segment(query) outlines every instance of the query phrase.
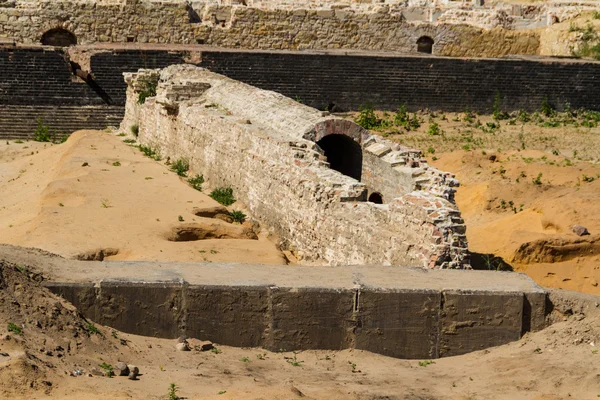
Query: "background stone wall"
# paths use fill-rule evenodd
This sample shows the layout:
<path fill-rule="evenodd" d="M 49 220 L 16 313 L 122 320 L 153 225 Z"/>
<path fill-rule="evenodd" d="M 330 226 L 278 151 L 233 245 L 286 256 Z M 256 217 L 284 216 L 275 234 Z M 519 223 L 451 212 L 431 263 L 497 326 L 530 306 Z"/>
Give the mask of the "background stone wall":
<path fill-rule="evenodd" d="M 501 95 L 502 108 L 507 111 L 522 109 L 532 111 L 538 109 L 545 95 L 559 110 L 568 102 L 574 108 L 600 109 L 600 81 L 597 77 L 600 63 L 567 60 L 523 59 L 481 60 L 389 55 L 326 53 L 241 51 L 210 50 L 197 46 L 186 50 L 169 51 L 148 49 L 120 50 L 70 48 L 68 53 L 56 49 L 0 47 L 0 137 L 11 138 L 32 136 L 39 117 L 57 133 L 68 134 L 74 130 L 88 128 L 103 129 L 108 125 L 117 125 L 122 118 L 126 87 L 121 74 L 144 68 L 160 68 L 187 61 L 263 89 L 272 90 L 322 110 L 333 105 L 339 110 L 356 110 L 368 101 L 380 109 L 395 110 L 402 103 L 412 110 L 425 108 L 449 111 L 463 111 L 467 105 L 473 111 L 490 112 L 496 92 Z M 69 61 L 73 61 L 90 71 L 97 86 L 93 88 L 74 75 Z"/>
<path fill-rule="evenodd" d="M 523 109 L 530 111 L 538 110 L 546 95 L 552 105 L 561 110 L 568 101 L 572 108 L 582 108 L 600 110 L 600 78 L 600 62 L 536 58 L 524 59 L 456 59 L 450 58 L 367 54 L 345 55 L 337 53 L 323 54 L 311 54 L 279 52 L 204 51 L 201 65 L 213 71 L 261 88 L 278 92 L 321 110 L 333 104 L 341 110 L 356 110 L 369 101 L 379 109 L 396 110 L 400 104 L 404 104 L 411 110 L 426 109 L 463 112 L 466 106 L 475 111 L 491 113 L 495 94 L 500 93 L 502 108 L 507 111 Z"/>
<path fill-rule="evenodd" d="M 252 49 L 353 49 L 407 52 L 416 52 L 418 38 L 425 35 L 434 39 L 433 54 L 463 56 L 502 56 L 508 54 L 537 54 L 539 45 L 538 32 L 496 32 L 465 24 L 410 22 L 400 13 L 394 12 L 387 7 L 381 7 L 371 10 L 331 9 L 262 9 L 238 5 L 230 6 L 205 4 L 197 11 L 181 0 L 164 1 L 130 0 L 115 2 L 95 1 L 40 0 L 6 3 L 0 10 L 0 38 L 25 44 L 38 44 L 45 32 L 57 28 L 66 29 L 75 35 L 79 44 L 104 43 L 164 43 L 195 44 Z M 471 47 L 480 40 L 487 44 L 492 38 L 494 46 Z"/>
<path fill-rule="evenodd" d="M 193 67 L 174 66 L 162 71 L 156 98 L 149 98 L 143 106 L 137 105 L 136 81 L 157 73 L 152 71 L 125 76 L 130 85 L 126 116 L 121 128 L 128 130 L 131 125 L 139 124 L 139 141 L 157 150 L 164 157 L 189 159 L 193 173 L 203 174 L 209 187 L 232 186 L 235 194 L 264 225 L 280 235 L 284 246 L 292 250 L 307 263 L 352 264 L 416 265 L 432 268 L 462 268 L 466 262 L 466 242 L 463 222 L 455 205 L 442 196 L 450 197 L 456 182 L 446 174 L 420 163 L 428 177 L 428 185 L 439 190 L 420 190 L 408 192 L 381 205 L 365 202 L 367 185 L 328 168 L 321 151 L 312 140 L 303 139 L 312 131 L 304 124 L 313 122 L 336 125 L 338 120 L 272 92 L 266 92 Z M 374 144 L 368 137 L 363 137 L 365 146 Z M 185 87 L 192 89 L 196 94 L 185 94 Z M 212 88 L 197 89 L 207 82 Z"/>

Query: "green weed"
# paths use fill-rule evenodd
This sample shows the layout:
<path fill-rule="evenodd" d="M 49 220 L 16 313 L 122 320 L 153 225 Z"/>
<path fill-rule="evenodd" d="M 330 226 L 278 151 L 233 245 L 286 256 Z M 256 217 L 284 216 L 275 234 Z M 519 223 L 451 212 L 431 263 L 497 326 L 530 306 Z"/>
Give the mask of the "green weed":
<path fill-rule="evenodd" d="M 246 215 L 241 211 L 233 211 L 229 213 L 229 215 L 233 220 L 235 222 L 242 223 L 245 221 L 246 217 Z"/>
<path fill-rule="evenodd" d="M 355 121 L 357 124 L 366 129 L 373 129 L 378 127 L 378 120 L 375 113 L 373 106 L 370 102 L 365 105 L 361 105 L 359 109 L 359 114 Z"/>
<path fill-rule="evenodd" d="M 180 398 L 177 394 L 178 388 L 176 384 L 175 383 L 171 383 L 168 390 L 167 396 L 168 400 L 180 400 Z"/>
<path fill-rule="evenodd" d="M 225 206 L 228 206 L 232 204 L 236 201 L 233 194 L 233 189 L 230 187 L 220 187 L 212 191 L 209 195 L 212 198 L 216 201 Z"/>
<path fill-rule="evenodd" d="M 42 117 L 38 117 L 37 122 L 37 126 L 35 130 L 33 136 L 34 134 L 33 140 L 39 142 L 51 142 L 52 137 L 51 139 L 50 131 L 49 127 L 43 123 Z"/>
<path fill-rule="evenodd" d="M 138 103 L 140 104 L 144 104 L 147 98 L 156 96 L 156 92 L 157 84 L 156 82 L 147 81 L 146 83 L 145 81 L 145 87 L 140 92 L 138 96 Z"/>
<path fill-rule="evenodd" d="M 199 191 L 203 190 L 202 189 L 202 185 L 204 182 L 204 180 L 203 175 L 195 175 L 197 176 L 188 179 L 188 183 L 195 189 Z"/>
<path fill-rule="evenodd" d="M 21 327 L 17 325 L 12 322 L 9 322 L 8 325 L 8 331 L 18 335 L 22 335 L 22 327 Z"/>
<path fill-rule="evenodd" d="M 114 376 L 113 366 L 104 362 L 103 363 L 98 365 L 101 368 L 105 370 L 105 376 L 109 377 L 110 378 Z"/>
<path fill-rule="evenodd" d="M 187 172 L 189 169 L 189 163 L 186 159 L 181 158 L 177 160 L 172 164 L 171 169 L 172 170 L 178 174 L 176 175 L 183 177 L 187 177 Z"/>
<path fill-rule="evenodd" d="M 439 126 L 435 121 L 434 123 L 430 124 L 427 133 L 432 136 L 435 136 L 440 134 L 441 132 L 441 130 Z"/>

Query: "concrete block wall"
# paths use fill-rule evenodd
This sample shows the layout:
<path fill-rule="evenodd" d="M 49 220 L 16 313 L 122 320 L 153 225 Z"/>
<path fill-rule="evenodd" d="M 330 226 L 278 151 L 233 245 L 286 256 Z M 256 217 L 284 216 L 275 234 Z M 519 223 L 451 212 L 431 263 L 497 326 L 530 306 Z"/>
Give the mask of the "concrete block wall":
<path fill-rule="evenodd" d="M 264 225 L 280 235 L 284 247 L 294 251 L 303 262 L 319 264 L 354 264 L 417 265 L 429 268 L 463 268 L 468 266 L 464 223 L 452 199 L 456 181 L 449 175 L 426 165 L 418 152 L 374 138 L 351 121 L 335 118 L 275 93 L 260 90 L 199 68 L 188 66 L 173 66 L 161 71 L 156 97 L 147 99 L 144 105 L 138 105 L 137 81 L 159 78 L 157 70 L 142 70 L 136 74 L 125 74 L 129 87 L 125 118 L 121 126 L 126 131 L 133 125 L 139 125 L 139 141 L 173 160 L 183 158 L 188 160 L 193 173 L 202 174 L 210 187 L 231 186 L 235 194 Z M 329 168 L 316 142 L 323 136 L 336 133 L 347 135 L 367 149 L 378 143 L 389 147 L 394 161 L 388 160 L 388 168 L 402 167 L 389 174 L 406 174 L 406 179 L 398 183 L 394 189 L 398 195 L 381 206 L 365 201 L 369 181 L 360 182 Z M 412 185 L 401 186 L 409 179 L 415 180 Z M 421 171 L 415 179 L 412 171 Z"/>
<path fill-rule="evenodd" d="M 140 335 L 174 338 L 184 335 L 226 345 L 246 347 L 262 347 L 272 351 L 321 349 L 334 350 L 353 348 L 400 358 L 427 359 L 464 354 L 517 340 L 526 332 L 538 330 L 546 326 L 546 293 L 523 274 L 488 271 L 424 270 L 416 268 L 371 266 L 301 267 L 262 266 L 247 264 L 186 264 L 139 262 L 78 262 L 56 259 L 52 263 L 77 263 L 77 272 L 67 276 L 57 264 L 58 275 L 45 285 L 53 292 L 72 302 L 88 319 L 123 331 Z"/>

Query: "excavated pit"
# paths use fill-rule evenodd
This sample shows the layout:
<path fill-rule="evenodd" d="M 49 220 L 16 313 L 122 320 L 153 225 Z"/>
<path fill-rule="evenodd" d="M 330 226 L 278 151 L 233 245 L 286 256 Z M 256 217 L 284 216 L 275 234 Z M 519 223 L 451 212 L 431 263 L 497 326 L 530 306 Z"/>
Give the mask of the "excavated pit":
<path fill-rule="evenodd" d="M 206 224 L 196 223 L 192 223 L 173 227 L 166 235 L 166 240 L 173 242 L 185 242 L 212 239 L 246 239 L 257 240 L 258 238 L 253 229 L 247 226 L 235 224 L 230 224 L 217 220 Z"/>

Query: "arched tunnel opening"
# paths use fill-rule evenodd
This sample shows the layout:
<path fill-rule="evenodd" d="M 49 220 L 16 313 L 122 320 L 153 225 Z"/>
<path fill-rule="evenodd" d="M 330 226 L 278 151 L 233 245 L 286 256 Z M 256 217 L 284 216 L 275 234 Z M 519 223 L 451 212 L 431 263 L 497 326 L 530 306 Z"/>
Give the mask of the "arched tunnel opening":
<path fill-rule="evenodd" d="M 359 181 L 361 180 L 362 170 L 362 149 L 359 143 L 347 136 L 342 134 L 332 134 L 322 138 L 316 144 L 323 150 L 331 168 L 343 174 L 351 177 Z"/>
<path fill-rule="evenodd" d="M 383 198 L 381 194 L 377 192 L 374 192 L 370 194 L 368 198 L 368 201 L 376 204 L 383 204 Z"/>
<path fill-rule="evenodd" d="M 66 47 L 77 44 L 77 39 L 75 35 L 69 31 L 61 28 L 56 28 L 47 31 L 42 35 L 41 39 L 41 43 L 44 45 Z"/>

